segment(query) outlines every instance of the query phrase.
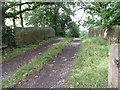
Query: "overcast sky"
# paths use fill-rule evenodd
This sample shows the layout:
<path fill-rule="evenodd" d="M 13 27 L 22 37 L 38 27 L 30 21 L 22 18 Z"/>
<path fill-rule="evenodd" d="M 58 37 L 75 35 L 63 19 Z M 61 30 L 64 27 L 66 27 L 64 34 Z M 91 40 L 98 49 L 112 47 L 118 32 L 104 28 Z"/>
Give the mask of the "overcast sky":
<path fill-rule="evenodd" d="M 84 19 L 85 21 L 87 17 L 87 14 L 83 11 L 85 10 L 81 9 L 75 12 L 76 16 L 72 17 L 71 17 L 73 21 L 75 21 L 79 26 L 80 25 L 80 30 L 81 29 L 83 30 L 86 29 L 84 30 L 88 29 L 86 28 L 79 24 L 82 24 L 84 23 Z M 80 23 L 77 22 L 80 21 Z"/>

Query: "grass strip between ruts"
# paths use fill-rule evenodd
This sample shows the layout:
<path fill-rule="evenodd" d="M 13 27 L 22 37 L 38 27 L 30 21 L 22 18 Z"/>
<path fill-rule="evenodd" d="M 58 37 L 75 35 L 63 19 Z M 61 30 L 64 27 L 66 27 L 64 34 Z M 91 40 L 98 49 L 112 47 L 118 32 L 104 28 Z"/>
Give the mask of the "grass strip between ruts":
<path fill-rule="evenodd" d="M 15 86 L 20 80 L 26 80 L 28 75 L 33 74 L 33 73 L 38 71 L 42 68 L 45 63 L 53 59 L 53 57 L 59 54 L 64 48 L 72 39 L 73 38 L 67 38 L 63 40 L 56 44 L 52 44 L 54 45 L 46 51 L 43 55 L 44 56 L 41 56 L 32 60 L 32 61 L 18 69 L 17 72 L 13 73 L 8 79 L 3 80 L 2 85 L 1 83 L 2 87 L 3 88 L 11 88 Z"/>

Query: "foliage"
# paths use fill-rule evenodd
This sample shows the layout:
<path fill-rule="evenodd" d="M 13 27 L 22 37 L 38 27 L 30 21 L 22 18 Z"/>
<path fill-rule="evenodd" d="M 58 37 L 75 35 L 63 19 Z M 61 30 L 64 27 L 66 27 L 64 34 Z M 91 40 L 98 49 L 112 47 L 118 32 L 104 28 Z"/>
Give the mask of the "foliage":
<path fill-rule="evenodd" d="M 85 30 L 81 30 L 80 33 L 80 38 L 86 39 L 88 36 L 88 32 Z"/>
<path fill-rule="evenodd" d="M 74 63 L 74 67 L 72 71 L 72 73 L 69 78 L 67 86 L 71 88 L 107 88 L 108 86 L 108 79 L 107 81 L 108 77 L 108 51 L 109 43 L 107 41 L 100 38 L 92 38 L 94 37 L 90 38 L 90 37 L 88 38 L 83 40 L 81 45 L 80 48 L 80 49 L 77 55 L 76 61 Z"/>
<path fill-rule="evenodd" d="M 26 12 L 26 14 L 25 14 L 27 21 L 29 22 L 26 24 L 37 26 L 49 26 L 55 29 L 56 33 L 56 35 L 61 36 L 65 36 L 65 30 L 69 28 L 69 29 L 73 31 L 73 29 L 75 30 L 77 26 L 77 24 L 76 26 L 74 22 L 74 26 L 75 25 L 74 27 L 73 24 L 71 24 L 72 20 L 70 16 L 70 15 L 74 15 L 74 14 L 70 7 L 72 5 L 74 5 L 74 3 L 66 2 L 54 2 L 54 4 L 50 4 L 46 6 L 47 5 L 43 5 L 38 8 L 37 8 L 31 12 Z M 76 32 L 77 30 L 75 32 L 74 34 L 78 34 L 78 32 Z M 29 18 L 26 17 L 31 17 Z"/>
<path fill-rule="evenodd" d="M 71 37 L 79 37 L 80 33 L 79 26 L 77 25 L 73 22 L 69 25 L 69 29 L 66 30 L 66 36 Z"/>
<path fill-rule="evenodd" d="M 13 85 L 15 85 L 21 80 L 25 80 L 23 81 L 27 80 L 28 76 L 38 71 L 42 68 L 44 64 L 53 59 L 53 57 L 60 53 L 65 46 L 72 40 L 72 38 L 68 38 L 66 39 L 62 41 L 61 41 L 55 45 L 54 45 L 46 51 L 43 55 L 43 56 L 38 57 L 32 60 L 32 61 L 18 69 L 18 71 L 12 74 L 8 79 L 4 80 L 3 80 L 2 84 L 2 88 L 11 88 L 15 86 Z"/>
<path fill-rule="evenodd" d="M 27 11 L 33 10 L 39 6 L 43 4 L 48 4 L 48 2 L 44 3 L 43 1 L 42 3 L 36 2 L 2 2 L 2 8 L 3 12 L 2 10 L 3 14 L 2 12 L 4 18 L 11 18 L 16 17 L 16 16 L 21 14 Z M 24 6 L 24 9 L 22 10 L 17 9 L 21 6 Z"/>
<path fill-rule="evenodd" d="M 2 13 L 3 18 L 14 18 L 14 20 L 20 17 L 21 15 L 22 14 L 24 20 L 26 20 L 28 25 L 34 25 L 35 27 L 40 26 L 45 26 L 45 27 L 49 26 L 55 29 L 56 35 L 61 36 L 65 36 L 65 30 L 67 29 L 71 30 L 70 32 L 74 34 L 72 35 L 73 37 L 75 33 L 77 37 L 79 35 L 78 30 L 74 29 L 77 26 L 70 26 L 73 21 L 72 22 L 71 16 L 73 16 L 75 15 L 75 11 L 77 11 L 76 7 L 78 6 L 82 7 L 79 9 L 84 9 L 88 15 L 88 19 L 85 21 L 84 22 L 84 26 L 88 26 L 89 28 L 93 28 L 97 26 L 98 26 L 101 28 L 109 27 L 112 25 L 119 25 L 120 23 L 120 2 L 93 2 L 89 3 L 82 1 L 84 2 L 3 2 L 2 6 L 3 10 L 2 9 L 3 13 Z M 21 10 L 17 9 L 21 6 L 21 7 L 23 6 L 25 7 Z M 72 10 L 72 8 L 74 9 L 76 10 Z M 1 20 L 4 21 L 4 19 Z M 22 25 L 24 24 L 22 23 L 21 23 Z M 23 21 L 22 19 L 21 21 Z M 73 31 L 74 30 L 76 31 Z"/>
<path fill-rule="evenodd" d="M 15 41 L 14 34 L 15 36 L 14 31 L 12 28 L 5 26 L 3 26 L 2 29 L 3 29 L 2 34 L 2 43 L 4 46 L 4 44 L 9 46 L 7 47 L 11 47 L 15 45 Z"/>
<path fill-rule="evenodd" d="M 120 2 L 93 2 L 89 4 L 86 4 L 84 8 L 87 14 L 91 15 L 91 18 L 89 15 L 87 21 L 84 22 L 85 27 L 86 25 L 90 27 L 91 28 L 97 26 L 99 26 L 103 28 L 108 27 L 108 28 L 112 25 L 119 25 L 120 23 Z"/>
<path fill-rule="evenodd" d="M 74 12 L 71 7 L 75 7 L 76 5 L 76 3 L 74 2 L 4 2 L 2 5 L 3 10 L 1 11 L 3 11 L 2 16 L 3 16 L 2 18 L 3 20 L 1 21 L 5 21 L 5 18 L 10 19 L 8 18 L 12 18 L 14 23 L 14 25 L 12 26 L 16 27 L 15 21 L 16 23 L 15 19 L 19 19 L 20 17 L 21 21 L 21 25 L 23 26 L 23 22 L 27 21 L 26 25 L 32 25 L 36 27 L 51 27 L 55 29 L 56 35 L 61 36 L 65 36 L 65 31 L 66 29 L 70 29 L 73 34 L 72 36 L 75 36 L 75 33 L 78 38 L 79 32 L 80 31 L 76 30 L 77 28 L 77 24 L 76 26 L 74 21 L 74 25 L 70 23 L 73 22 L 71 18 L 72 15 L 74 15 Z M 70 26 L 71 25 L 73 26 Z M 76 31 L 73 31 L 74 30 Z"/>
<path fill-rule="evenodd" d="M 80 26 L 76 25 L 73 21 L 70 26 L 70 32 L 72 37 L 79 37 L 80 33 L 78 32 L 80 32 L 79 27 Z"/>

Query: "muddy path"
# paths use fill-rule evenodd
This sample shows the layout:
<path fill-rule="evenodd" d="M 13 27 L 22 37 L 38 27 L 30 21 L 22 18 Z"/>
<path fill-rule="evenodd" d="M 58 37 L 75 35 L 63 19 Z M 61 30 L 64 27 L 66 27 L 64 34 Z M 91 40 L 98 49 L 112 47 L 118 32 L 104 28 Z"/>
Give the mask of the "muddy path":
<path fill-rule="evenodd" d="M 2 64 L 2 76 L 0 78 L 1 82 L 0 80 L 0 84 L 2 81 L 3 80 L 7 78 L 13 73 L 17 71 L 20 67 L 26 64 L 34 58 L 38 57 L 39 56 L 43 55 L 44 52 L 48 50 L 48 48 L 50 48 L 53 44 L 57 43 L 62 39 L 55 39 L 47 43 L 45 43 L 36 48 L 29 50 L 24 53 L 13 58 L 7 61 Z"/>
<path fill-rule="evenodd" d="M 66 87 L 64 86 L 70 73 L 70 71 L 72 68 L 72 64 L 75 59 L 76 55 L 77 51 L 78 52 L 80 44 L 80 39 L 75 38 L 74 40 L 73 38 L 73 41 L 67 45 L 61 53 L 62 54 L 59 54 L 56 58 L 55 56 L 54 60 L 44 65 L 43 69 L 29 77 L 29 80 L 26 82 L 18 82 L 20 83 L 16 85 L 15 88 L 62 88 Z"/>

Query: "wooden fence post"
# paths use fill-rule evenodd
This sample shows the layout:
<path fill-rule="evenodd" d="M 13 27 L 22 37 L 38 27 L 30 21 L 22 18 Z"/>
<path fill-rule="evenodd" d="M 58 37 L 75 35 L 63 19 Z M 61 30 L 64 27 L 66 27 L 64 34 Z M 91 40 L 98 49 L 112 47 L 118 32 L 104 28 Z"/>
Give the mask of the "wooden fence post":
<path fill-rule="evenodd" d="M 111 45 L 111 47 L 109 51 L 109 63 L 108 76 L 108 86 L 114 88 L 120 88 L 120 44 L 113 44 L 115 45 Z"/>

